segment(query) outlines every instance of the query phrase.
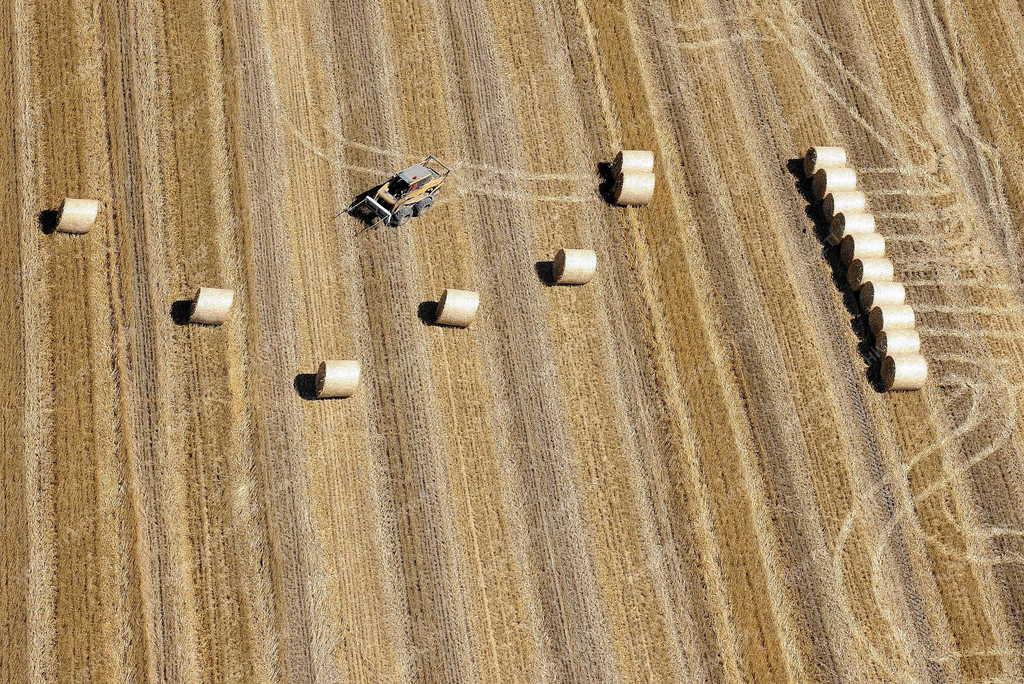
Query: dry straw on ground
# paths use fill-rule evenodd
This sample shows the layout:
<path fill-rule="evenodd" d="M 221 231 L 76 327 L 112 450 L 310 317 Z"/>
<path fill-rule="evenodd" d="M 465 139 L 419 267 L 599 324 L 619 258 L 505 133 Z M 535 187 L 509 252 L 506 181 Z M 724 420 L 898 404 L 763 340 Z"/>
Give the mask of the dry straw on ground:
<path fill-rule="evenodd" d="M 0 681 L 1022 681 L 1024 428 L 1019 412 L 1024 382 L 1024 207 L 1021 10 L 1016 2 L 715 3 L 552 0 L 56 2 L 6 2 L 0 12 L 0 165 L 3 295 L 0 299 L 0 511 Z M 845 147 L 915 310 L 929 377 L 923 391 L 888 393 L 838 264 L 822 257 L 827 229 L 807 208 L 800 152 L 821 140 Z M 432 212 L 400 229 L 365 229 L 340 211 L 361 192 L 432 151 L 456 169 Z M 655 152 L 658 190 L 643 210 L 623 210 L 604 201 L 598 164 L 623 146 Z M 199 283 L 226 284 L 237 291 L 230 323 L 208 331 L 175 324 L 169 307 Z M 345 401 L 308 401 L 309 361 L 331 352 L 360 358 L 368 373 Z M 474 284 L 486 307 L 468 332 L 425 325 L 430 300 L 450 283 Z M 600 253 L 600 275 L 583 288 L 548 288 L 536 264 L 567 244 Z M 41 231 L 40 214 L 69 195 L 103 200 L 98 228 L 78 240 Z"/>

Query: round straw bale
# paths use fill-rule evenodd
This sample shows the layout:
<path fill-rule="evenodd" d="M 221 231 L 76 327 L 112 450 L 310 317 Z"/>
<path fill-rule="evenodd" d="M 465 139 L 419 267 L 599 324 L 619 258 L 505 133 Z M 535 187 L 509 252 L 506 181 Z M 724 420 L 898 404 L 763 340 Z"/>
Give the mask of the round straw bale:
<path fill-rule="evenodd" d="M 850 262 L 847 272 L 848 283 L 852 289 L 857 290 L 866 282 L 885 281 L 893 281 L 894 273 L 894 268 L 892 263 L 887 257 L 856 259 Z"/>
<path fill-rule="evenodd" d="M 864 310 L 869 311 L 873 306 L 883 304 L 904 304 L 907 291 L 902 283 L 893 281 L 870 281 L 864 283 L 860 290 L 860 302 Z"/>
<path fill-rule="evenodd" d="M 878 233 L 847 234 L 840 243 L 840 258 L 843 263 L 848 265 L 854 258 L 875 258 L 885 256 L 885 239 Z"/>
<path fill-rule="evenodd" d="M 475 320 L 479 305 L 479 292 L 454 289 L 445 289 L 438 303 L 435 322 L 441 325 L 457 327 L 467 327 Z"/>
<path fill-rule="evenodd" d="M 326 360 L 320 362 L 316 377 L 316 395 L 320 398 L 343 398 L 351 396 L 359 385 L 361 374 L 361 363 L 356 360 Z"/>
<path fill-rule="evenodd" d="M 921 389 L 926 382 L 928 375 L 928 364 L 924 357 L 916 353 L 904 354 L 887 355 L 882 362 L 881 372 L 884 390 L 914 390 Z"/>
<path fill-rule="evenodd" d="M 862 214 L 858 213 L 848 214 L 844 212 L 834 215 L 831 224 L 831 230 L 828 234 L 828 243 L 838 246 L 848 236 L 856 236 L 869 232 L 874 232 L 874 217 L 869 214 Z"/>
<path fill-rule="evenodd" d="M 921 342 L 919 333 L 913 329 L 897 329 L 893 330 L 883 330 L 875 335 L 876 349 L 883 355 L 915 354 L 920 352 Z"/>
<path fill-rule="evenodd" d="M 87 233 L 95 224 L 101 205 L 98 200 L 73 198 L 65 198 L 62 204 L 56 230 L 64 233 L 81 234 Z"/>
<path fill-rule="evenodd" d="M 824 167 L 837 167 L 846 166 L 847 162 L 847 154 L 844 148 L 836 146 L 816 146 L 808 149 L 804 157 L 804 172 L 807 177 L 811 177 L 820 169 Z"/>
<path fill-rule="evenodd" d="M 856 191 L 857 179 L 855 171 L 848 167 L 823 167 L 816 171 L 813 178 L 813 188 L 816 199 L 822 199 L 829 193 L 840 191 Z"/>
<path fill-rule="evenodd" d="M 853 191 L 837 191 L 826 194 L 822 202 L 822 211 L 825 216 L 829 218 L 840 212 L 851 213 L 864 213 L 866 210 L 866 197 L 862 191 L 851 190 Z"/>
<path fill-rule="evenodd" d="M 876 232 L 876 223 L 873 215 L 866 213 L 853 213 L 839 212 L 832 217 L 831 226 L 831 236 L 837 244 L 848 235 L 853 234 L 857 234 L 872 233 Z"/>
<path fill-rule="evenodd" d="M 656 178 L 653 173 L 641 172 L 627 172 L 621 176 L 615 184 L 614 193 L 616 204 L 623 206 L 642 206 L 648 204 L 651 200 L 656 186 Z"/>
<path fill-rule="evenodd" d="M 554 279 L 556 283 L 566 285 L 580 285 L 590 282 L 596 272 L 597 264 L 597 255 L 593 250 L 577 249 L 559 249 L 554 259 Z"/>
<path fill-rule="evenodd" d="M 916 320 L 914 309 L 907 304 L 884 304 L 874 306 L 869 313 L 869 324 L 872 331 L 875 335 L 883 331 L 902 330 L 911 330 L 915 328 Z"/>
<path fill-rule="evenodd" d="M 229 289 L 206 287 L 200 287 L 195 295 L 189 320 L 189 322 L 210 325 L 220 325 L 227 320 L 233 303 L 234 291 Z"/>
<path fill-rule="evenodd" d="M 652 173 L 654 170 L 654 152 L 647 150 L 622 150 L 616 156 L 613 162 L 612 169 L 613 174 L 620 175 L 625 173 L 636 172 Z"/>

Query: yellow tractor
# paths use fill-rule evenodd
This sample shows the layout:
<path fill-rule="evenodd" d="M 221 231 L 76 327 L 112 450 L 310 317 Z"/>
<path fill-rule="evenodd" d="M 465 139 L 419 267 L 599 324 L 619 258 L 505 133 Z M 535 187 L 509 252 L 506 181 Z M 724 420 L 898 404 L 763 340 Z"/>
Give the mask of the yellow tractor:
<path fill-rule="evenodd" d="M 429 155 L 421 163 L 413 165 L 399 172 L 388 181 L 361 197 L 349 207 L 348 212 L 365 219 L 376 218 L 373 222 L 384 221 L 387 225 L 398 226 L 411 217 L 420 216 L 427 212 L 434 203 L 436 196 L 451 170 L 433 155 Z"/>

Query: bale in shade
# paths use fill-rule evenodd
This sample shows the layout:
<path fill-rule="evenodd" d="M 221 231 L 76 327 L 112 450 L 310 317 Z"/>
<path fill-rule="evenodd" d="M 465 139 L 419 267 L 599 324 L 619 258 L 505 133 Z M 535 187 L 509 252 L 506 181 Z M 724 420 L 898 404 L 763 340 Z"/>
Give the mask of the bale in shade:
<path fill-rule="evenodd" d="M 856 259 L 850 262 L 847 272 L 848 283 L 852 289 L 859 290 L 865 282 L 890 281 L 894 280 L 894 266 L 887 257 L 876 258 Z"/>
<path fill-rule="evenodd" d="M 928 363 L 921 354 L 914 353 L 910 354 L 903 354 L 887 355 L 882 362 L 881 373 L 883 386 L 886 391 L 893 390 L 915 390 L 920 389 L 925 385 L 928 375 Z"/>
<path fill-rule="evenodd" d="M 903 284 L 895 281 L 871 281 L 863 284 L 860 290 L 860 302 L 864 310 L 869 311 L 876 305 L 887 304 L 901 304 L 905 303 L 906 292 Z"/>
<path fill-rule="evenodd" d="M 615 184 L 613 192 L 615 203 L 621 206 L 643 206 L 650 202 L 654 192 L 657 179 L 653 173 L 641 172 L 628 172 L 619 177 Z"/>
<path fill-rule="evenodd" d="M 454 289 L 445 289 L 438 303 L 434 322 L 441 325 L 460 327 L 467 327 L 472 323 L 476 316 L 479 305 L 479 292 Z"/>
<path fill-rule="evenodd" d="M 921 341 L 919 333 L 913 329 L 897 329 L 895 330 L 882 330 L 875 336 L 876 348 L 882 355 L 892 355 L 915 354 L 920 353 Z"/>
<path fill-rule="evenodd" d="M 359 385 L 361 374 L 361 365 L 359 361 L 353 360 L 325 360 L 320 363 L 316 376 L 316 397 L 321 398 L 343 398 L 351 396 Z"/>
<path fill-rule="evenodd" d="M 210 325 L 220 325 L 227 320 L 233 303 L 234 291 L 229 289 L 206 287 L 200 287 L 194 298 L 189 318 L 189 322 Z"/>
<path fill-rule="evenodd" d="M 856 191 L 857 179 L 855 171 L 848 167 L 825 167 L 817 170 L 813 178 L 813 188 L 815 197 L 821 201 L 827 194 L 839 191 Z"/>
<path fill-rule="evenodd" d="M 832 217 L 830 238 L 833 244 L 839 244 L 847 235 L 856 234 L 872 233 L 876 232 L 876 223 L 873 215 L 865 213 L 853 213 L 839 212 Z"/>
<path fill-rule="evenodd" d="M 654 152 L 646 150 L 622 150 L 616 156 L 613 162 L 612 169 L 612 173 L 616 176 L 633 172 L 653 173 L 654 169 Z"/>
<path fill-rule="evenodd" d="M 872 331 L 876 336 L 882 331 L 905 330 L 911 330 L 915 328 L 916 318 L 913 308 L 905 304 L 884 304 L 873 307 L 869 314 L 869 324 Z"/>
<path fill-rule="evenodd" d="M 876 258 L 885 256 L 886 247 L 884 238 L 878 233 L 847 234 L 840 243 L 840 258 L 843 264 L 848 265 L 854 258 Z"/>
<path fill-rule="evenodd" d="M 568 285 L 579 285 L 588 283 L 594 276 L 597 266 L 597 255 L 593 250 L 575 249 L 560 249 L 557 253 L 554 260 L 554 281 L 559 284 Z"/>
<path fill-rule="evenodd" d="M 822 212 L 826 217 L 831 218 L 838 213 L 862 213 L 866 212 L 866 197 L 863 192 L 854 190 L 852 191 L 837 191 L 826 194 L 822 202 Z"/>
<path fill-rule="evenodd" d="M 836 146 L 816 146 L 808 149 L 804 157 L 804 172 L 807 177 L 813 177 L 818 170 L 825 167 L 839 167 L 846 166 L 847 162 L 847 154 L 844 148 Z"/>
<path fill-rule="evenodd" d="M 95 224 L 101 205 L 98 200 L 73 198 L 65 198 L 61 206 L 56 230 L 64 233 L 79 234 L 87 233 Z"/>

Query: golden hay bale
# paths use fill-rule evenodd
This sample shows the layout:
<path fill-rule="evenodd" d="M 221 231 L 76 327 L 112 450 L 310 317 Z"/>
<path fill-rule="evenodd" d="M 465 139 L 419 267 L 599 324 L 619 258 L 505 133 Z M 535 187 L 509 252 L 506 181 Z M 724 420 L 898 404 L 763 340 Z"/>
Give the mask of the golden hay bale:
<path fill-rule="evenodd" d="M 326 360 L 320 362 L 316 377 L 316 395 L 320 398 L 343 398 L 351 396 L 359 385 L 361 374 L 361 365 L 359 361 L 353 360 Z"/>
<path fill-rule="evenodd" d="M 220 325 L 228 319 L 234 298 L 234 290 L 228 289 L 205 287 L 200 287 L 194 298 L 189 318 L 189 322 L 210 325 Z"/>

